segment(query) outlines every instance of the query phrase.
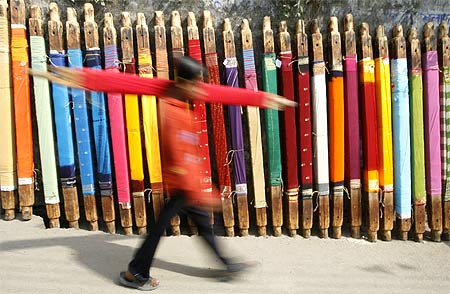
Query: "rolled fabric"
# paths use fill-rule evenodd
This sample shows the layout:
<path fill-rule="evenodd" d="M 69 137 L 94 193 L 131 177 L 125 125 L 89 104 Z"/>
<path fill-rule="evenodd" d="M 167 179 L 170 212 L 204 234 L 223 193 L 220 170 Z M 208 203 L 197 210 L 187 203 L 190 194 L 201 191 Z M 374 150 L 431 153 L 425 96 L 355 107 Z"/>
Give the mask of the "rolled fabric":
<path fill-rule="evenodd" d="M 385 192 L 392 192 L 394 188 L 394 177 L 393 154 L 392 131 L 392 116 L 391 89 L 390 66 L 388 57 L 380 57 L 374 59 L 375 65 L 375 76 L 377 108 L 376 110 L 377 118 L 378 147 L 379 163 L 379 184 Z"/>
<path fill-rule="evenodd" d="M 411 140 L 411 156 L 412 190 L 414 203 L 418 205 L 426 203 L 425 169 L 424 137 L 424 126 L 423 103 L 422 68 L 412 68 L 409 75 L 410 99 L 410 106 Z"/>
<path fill-rule="evenodd" d="M 422 54 L 423 76 L 424 104 L 425 147 L 426 179 L 426 185 L 427 193 L 431 195 L 441 195 L 442 191 L 441 182 L 441 163 L 440 144 L 436 144 L 440 141 L 440 123 L 439 88 L 439 76 L 437 51 L 429 51 Z"/>
<path fill-rule="evenodd" d="M 233 159 L 233 164 L 235 172 L 235 178 L 236 194 L 247 194 L 247 187 L 246 172 L 244 156 L 244 149 L 242 129 L 241 106 L 230 105 L 229 108 L 230 123 L 232 132 L 232 143 L 233 149 L 232 153 Z M 234 87 L 238 88 L 238 77 L 237 62 L 236 58 L 227 58 L 225 68 L 227 82 L 228 86 Z"/>
<path fill-rule="evenodd" d="M 393 85 L 392 90 L 392 109 L 393 131 L 394 163 L 394 185 L 395 209 L 397 216 L 403 219 L 411 218 L 411 173 L 410 130 L 409 121 L 410 117 L 409 112 L 409 92 L 408 81 L 407 58 L 391 59 L 391 76 Z"/>
<path fill-rule="evenodd" d="M 345 138 L 345 172 L 347 181 L 349 181 L 351 187 L 359 188 L 361 184 L 360 157 L 360 135 L 358 89 L 358 78 L 357 57 L 355 53 L 354 55 L 346 55 L 343 61 L 344 69 L 344 80 L 345 84 L 344 89 L 345 97 L 344 101 L 345 115 L 345 132 L 344 130 Z"/>
<path fill-rule="evenodd" d="M 95 180 L 94 182 L 95 174 L 93 168 L 93 163 L 90 136 L 90 131 L 91 127 L 89 123 L 87 102 L 86 99 L 86 94 L 84 90 L 76 89 L 69 89 L 72 97 L 74 113 L 76 139 L 77 145 L 78 161 L 80 169 L 80 175 L 83 195 L 95 195 Z M 70 67 L 78 68 L 83 66 L 83 61 L 81 49 L 69 49 L 68 52 L 69 63 Z"/>
<path fill-rule="evenodd" d="M 364 182 L 366 192 L 373 193 L 378 193 L 379 187 L 378 164 L 378 147 L 377 130 L 376 107 L 375 85 L 374 64 L 374 59 L 363 59 L 359 61 L 359 78 L 361 97 L 361 109 L 363 141 Z"/>
<path fill-rule="evenodd" d="M 53 104 L 55 119 L 58 155 L 58 159 L 60 170 L 59 175 L 63 187 L 70 188 L 75 186 L 76 182 L 75 164 L 74 147 L 72 125 L 72 119 L 70 107 L 71 107 L 71 102 L 69 98 L 68 87 L 56 83 L 52 83 L 52 90 Z M 66 66 L 65 52 L 50 51 L 50 62 L 56 66 Z"/>
<path fill-rule="evenodd" d="M 281 186 L 282 180 L 281 150 L 280 143 L 279 122 L 278 111 L 270 109 L 264 110 L 265 118 L 265 123 L 267 136 L 269 160 L 269 165 L 268 163 L 270 183 L 273 186 Z M 275 53 L 265 54 L 263 60 L 263 79 L 264 91 L 276 94 L 277 92 L 277 77 L 275 61 Z"/>
<path fill-rule="evenodd" d="M 108 93 L 108 107 L 110 123 L 112 146 L 114 158 L 114 166 L 117 192 L 119 204 L 124 208 L 131 208 L 130 189 L 130 184 L 127 151 L 125 130 L 124 103 L 122 95 L 117 93 Z M 114 44 L 105 46 L 105 71 L 118 72 L 117 61 L 118 59 L 117 48 Z"/>
<path fill-rule="evenodd" d="M 447 164 L 445 165 L 446 169 L 442 177 L 446 179 L 443 183 L 444 195 L 444 201 L 450 201 L 450 67 L 445 66 L 441 68 L 441 73 L 440 86 L 441 96 L 444 100 L 443 104 L 444 108 L 441 112 L 441 114 L 443 110 L 445 114 L 445 127 L 446 132 L 445 137 L 446 152 L 443 156 L 443 160 Z"/>
<path fill-rule="evenodd" d="M 312 96 L 312 114 L 313 120 L 312 127 L 314 154 L 314 161 L 315 165 L 314 172 L 316 187 L 320 195 L 329 195 L 329 175 L 328 170 L 329 166 L 328 151 L 328 129 L 327 106 L 327 99 L 326 78 L 325 74 L 314 74 L 311 80 Z M 313 64 L 313 67 L 324 67 L 325 63 L 323 62 Z"/>
<path fill-rule="evenodd" d="M 102 92 L 90 92 L 92 120 L 93 124 L 94 141 L 96 150 L 97 181 L 98 180 L 100 192 L 101 196 L 108 196 L 112 195 L 111 155 L 109 132 L 109 127 L 107 115 L 107 107 L 105 101 L 105 94 Z M 99 49 L 91 49 L 85 51 L 85 66 L 95 69 L 101 69 L 101 53 Z"/>

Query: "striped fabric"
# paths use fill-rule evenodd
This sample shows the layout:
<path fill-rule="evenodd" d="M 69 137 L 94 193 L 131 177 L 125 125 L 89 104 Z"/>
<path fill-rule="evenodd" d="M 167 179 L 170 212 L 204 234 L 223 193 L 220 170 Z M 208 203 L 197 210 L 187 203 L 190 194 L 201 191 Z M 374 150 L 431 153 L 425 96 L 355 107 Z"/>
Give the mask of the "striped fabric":
<path fill-rule="evenodd" d="M 443 175 L 442 176 L 443 183 L 442 184 L 444 199 L 444 201 L 450 201 L 450 67 L 442 67 L 440 74 L 440 80 L 441 114 L 441 149 L 442 171 Z"/>
<path fill-rule="evenodd" d="M 409 92 L 408 81 L 407 62 L 407 58 L 400 58 L 391 60 L 391 74 L 393 86 L 392 87 L 392 109 L 393 131 L 394 163 L 394 185 L 395 209 L 397 216 L 403 219 L 411 218 L 411 153 L 410 149 L 409 102 Z"/>

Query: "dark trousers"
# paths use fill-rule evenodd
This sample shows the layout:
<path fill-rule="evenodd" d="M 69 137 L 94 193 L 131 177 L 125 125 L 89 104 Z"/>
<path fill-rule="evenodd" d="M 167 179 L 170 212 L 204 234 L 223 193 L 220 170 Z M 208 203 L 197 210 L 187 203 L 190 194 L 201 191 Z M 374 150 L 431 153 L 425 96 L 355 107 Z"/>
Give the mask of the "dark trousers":
<path fill-rule="evenodd" d="M 170 224 L 171 218 L 178 214 L 187 214 L 193 221 L 197 225 L 199 233 L 217 256 L 226 266 L 228 262 L 220 253 L 216 244 L 212 226 L 209 220 L 209 216 L 207 212 L 198 207 L 187 205 L 183 191 L 177 191 L 171 195 L 170 199 L 163 209 L 154 227 L 147 236 L 144 242 L 135 254 L 134 258 L 129 264 L 128 270 L 133 274 L 139 274 L 143 278 L 148 278 L 154 255 L 161 237 Z"/>

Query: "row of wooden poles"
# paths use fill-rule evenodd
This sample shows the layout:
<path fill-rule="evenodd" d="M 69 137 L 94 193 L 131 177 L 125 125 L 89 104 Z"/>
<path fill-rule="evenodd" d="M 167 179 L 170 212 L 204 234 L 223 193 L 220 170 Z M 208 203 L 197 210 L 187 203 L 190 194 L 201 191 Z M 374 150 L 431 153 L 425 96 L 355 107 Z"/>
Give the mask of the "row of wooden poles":
<path fill-rule="evenodd" d="M 227 141 L 223 106 L 215 104 L 209 107 L 213 134 L 206 134 L 206 107 L 196 113 L 197 121 L 203 124 L 203 155 L 206 160 L 214 159 L 222 196 L 224 228 L 228 236 L 235 236 L 235 218 L 240 235 L 247 235 L 250 224 L 249 209 L 254 209 L 258 235 L 266 235 L 269 221 L 275 236 L 280 236 L 283 224 L 292 237 L 300 228 L 303 237 L 309 237 L 316 218 L 320 237 L 326 237 L 331 224 L 333 237 L 340 238 L 345 214 L 350 224 L 352 237 L 360 238 L 364 219 L 369 241 L 376 241 L 379 232 L 382 240 L 390 240 L 396 223 L 399 239 L 407 239 L 410 231 L 416 240 L 422 240 L 428 221 L 433 241 L 448 238 L 450 227 L 450 145 L 450 42 L 447 23 L 440 24 L 437 39 L 432 22 L 424 25 L 422 47 L 415 27 L 410 29 L 406 41 L 401 25 L 394 26 L 390 44 L 383 26 L 377 27 L 374 43 L 367 23 L 361 23 L 358 34 L 354 32 L 353 17 L 345 15 L 343 33 L 339 33 L 337 17 L 330 17 L 328 32 L 328 58 L 324 54 L 322 37 L 317 19 L 311 22 L 309 37 L 303 20 L 296 22 L 296 38 L 291 38 L 286 21 L 280 23 L 276 42 L 269 16 L 263 22 L 264 59 L 256 65 L 262 69 L 263 81 L 262 90 L 279 94 L 298 102 L 298 108 L 280 112 L 247 107 L 249 146 L 243 146 L 241 109 L 237 106 L 229 106 L 232 143 Z M 156 98 L 131 95 L 106 94 L 73 90 L 33 77 L 33 84 L 46 210 L 51 227 L 59 227 L 60 209 L 59 184 L 63 192 L 65 217 L 71 227 L 77 227 L 80 216 L 77 190 L 81 187 L 86 220 L 92 230 L 98 229 L 98 210 L 95 199 L 100 193 L 103 219 L 109 232 L 115 232 L 116 208 L 120 213 L 120 222 L 125 234 L 131 234 L 134 222 L 140 234 L 146 233 L 148 209 L 145 197 L 147 192 L 154 218 L 158 217 L 165 199 L 160 163 Z M 99 35 L 92 4 L 84 4 L 84 33 L 85 53 L 81 55 L 80 28 L 75 9 L 67 8 L 66 43 L 64 47 L 63 27 L 57 4 L 50 2 L 48 28 L 49 58 L 44 41 L 45 32 L 39 5 L 30 6 L 27 24 L 25 1 L 11 1 L 9 18 L 6 1 L 0 1 L 0 66 L 2 74 L 0 98 L 2 111 L 0 173 L 2 207 L 8 220 L 15 218 L 17 195 L 24 220 L 31 219 L 35 185 L 31 120 L 28 39 L 33 69 L 46 70 L 48 61 L 57 66 L 84 66 L 104 56 L 103 68 L 110 70 L 122 69 L 148 77 L 169 78 L 168 56 L 175 58 L 185 53 L 180 13 L 173 11 L 171 17 L 171 49 L 167 48 L 163 13 L 156 10 L 154 20 L 155 50 L 153 59 L 150 52 L 149 33 L 144 14 L 138 13 L 134 31 L 129 13 L 123 11 L 121 21 L 121 58 L 119 62 L 116 30 L 110 12 L 104 15 L 103 50 L 99 49 Z M 228 86 L 238 86 L 236 51 L 231 23 L 226 18 L 223 27 L 224 56 L 217 56 L 215 33 L 210 12 L 205 11 L 203 17 L 203 45 L 194 13 L 187 15 L 188 54 L 207 65 L 210 83 L 220 83 L 218 59 L 222 59 Z M 244 19 L 241 26 L 245 88 L 258 90 L 250 22 Z M 252 195 L 248 196 L 244 150 L 250 153 Z M 144 160 L 147 160 L 150 187 L 144 187 Z M 180 219 L 176 216 L 171 222 L 173 234 L 179 234 Z M 75 176 L 75 149 L 80 170 L 81 186 Z M 261 132 L 265 133 L 267 146 L 263 146 Z M 214 144 L 214 151 L 208 147 L 208 137 Z M 195 226 L 189 222 L 192 233 L 196 233 Z M 211 182 L 211 171 L 204 177 Z M 348 209 L 344 209 L 344 202 L 348 197 Z M 75 123 L 75 136 L 70 132 Z M 95 142 L 89 141 L 94 131 Z M 59 165 L 59 181 L 57 177 L 57 161 Z M 89 102 L 93 113 L 88 115 Z M 277 41 L 279 52 L 274 52 Z M 143 143 L 147 152 L 141 152 Z M 260 113 L 265 118 L 261 124 Z"/>

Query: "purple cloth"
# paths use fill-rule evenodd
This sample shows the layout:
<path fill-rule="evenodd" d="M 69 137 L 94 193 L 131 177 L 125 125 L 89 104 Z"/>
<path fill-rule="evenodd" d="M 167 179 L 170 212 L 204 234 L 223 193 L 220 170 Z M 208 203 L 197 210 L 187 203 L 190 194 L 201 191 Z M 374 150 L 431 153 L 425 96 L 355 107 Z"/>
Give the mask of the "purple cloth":
<path fill-rule="evenodd" d="M 232 143 L 232 147 L 234 151 L 233 158 L 233 163 L 235 174 L 235 184 L 246 184 L 246 172 L 244 154 L 244 148 L 242 126 L 241 110 L 241 106 L 229 106 L 229 114 L 231 127 Z M 226 67 L 226 73 L 227 85 L 233 87 L 238 87 L 238 72 L 237 67 Z"/>
<path fill-rule="evenodd" d="M 441 195 L 441 166 L 440 143 L 440 112 L 439 89 L 439 75 L 437 51 L 430 51 L 422 54 L 423 76 L 424 106 L 425 147 L 426 181 L 426 189 L 428 194 L 433 195 Z"/>

